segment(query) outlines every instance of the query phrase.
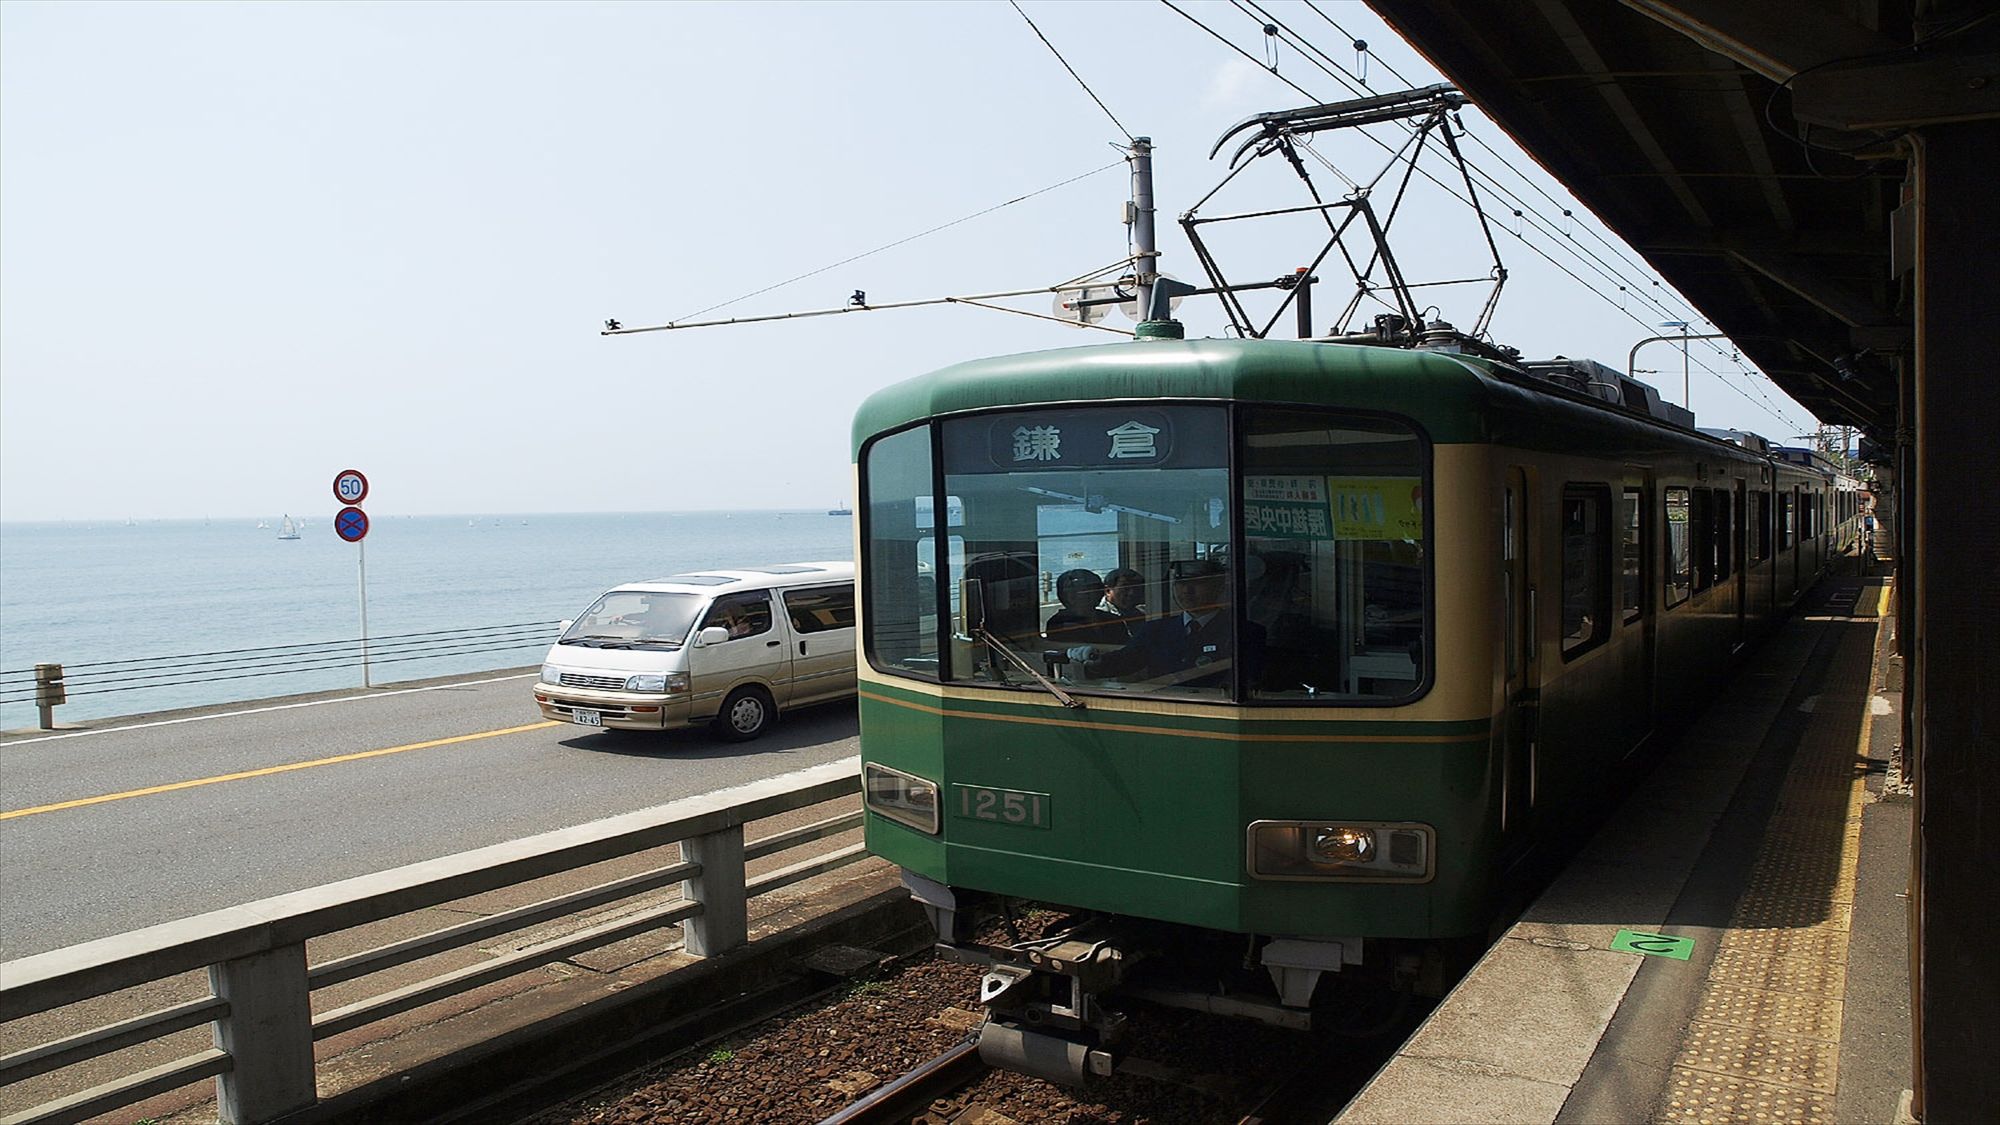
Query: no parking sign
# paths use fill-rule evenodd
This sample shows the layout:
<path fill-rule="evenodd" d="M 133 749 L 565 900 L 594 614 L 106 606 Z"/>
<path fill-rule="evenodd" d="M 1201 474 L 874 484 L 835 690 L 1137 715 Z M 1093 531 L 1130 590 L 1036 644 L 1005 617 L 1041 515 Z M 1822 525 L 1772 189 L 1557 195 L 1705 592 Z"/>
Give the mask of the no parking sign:
<path fill-rule="evenodd" d="M 334 526 L 337 534 L 344 540 L 357 543 L 365 537 L 369 530 L 369 519 L 365 512 L 357 507 L 349 506 L 340 510 L 335 517 Z"/>

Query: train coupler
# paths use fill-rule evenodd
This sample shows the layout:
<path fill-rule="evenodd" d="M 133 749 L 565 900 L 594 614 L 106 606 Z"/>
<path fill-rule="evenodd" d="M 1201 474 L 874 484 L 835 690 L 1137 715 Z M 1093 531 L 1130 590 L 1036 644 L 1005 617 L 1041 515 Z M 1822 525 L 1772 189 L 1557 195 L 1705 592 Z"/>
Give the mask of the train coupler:
<path fill-rule="evenodd" d="M 1023 1026 L 1009 1021 L 990 1018 L 980 1031 L 978 1049 L 981 1060 L 994 1068 L 1027 1074 L 1069 1087 L 1081 1087 L 1091 1078 L 1108 1076 L 1117 1069 L 1118 1057 L 1111 1049 L 1094 1043 L 1091 1036 Z"/>

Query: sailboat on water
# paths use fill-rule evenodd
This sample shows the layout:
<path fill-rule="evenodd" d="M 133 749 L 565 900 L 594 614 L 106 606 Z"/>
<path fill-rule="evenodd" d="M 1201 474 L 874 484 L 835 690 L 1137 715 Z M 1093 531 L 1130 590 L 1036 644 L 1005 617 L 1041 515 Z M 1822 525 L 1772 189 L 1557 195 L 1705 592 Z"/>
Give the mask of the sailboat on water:
<path fill-rule="evenodd" d="M 298 526 L 287 513 L 282 518 L 277 538 L 281 540 L 300 540 Z"/>

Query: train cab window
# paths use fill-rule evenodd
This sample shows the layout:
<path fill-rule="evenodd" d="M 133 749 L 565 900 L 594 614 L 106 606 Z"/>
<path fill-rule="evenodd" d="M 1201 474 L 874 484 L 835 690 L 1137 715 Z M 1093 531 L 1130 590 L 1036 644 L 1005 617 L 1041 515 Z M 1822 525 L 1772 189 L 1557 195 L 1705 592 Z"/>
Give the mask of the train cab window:
<path fill-rule="evenodd" d="M 1245 410 L 1240 435 L 1245 566 L 1245 617 L 1264 638 L 1265 661 L 1248 686 L 1252 699 L 1325 702 L 1390 701 L 1413 696 L 1424 679 L 1429 570 L 1425 513 L 1425 452 L 1416 434 L 1407 426 L 1302 410 Z"/>
<path fill-rule="evenodd" d="M 1642 490 L 1627 487 L 1622 492 L 1619 517 L 1620 535 L 1620 603 L 1622 620 L 1628 624 L 1638 619 L 1643 612 L 1644 581 L 1644 551 Z"/>
<path fill-rule="evenodd" d="M 1609 490 L 1600 486 L 1569 485 L 1563 492 L 1561 516 L 1562 571 L 1561 594 L 1562 618 L 1562 651 L 1565 661 L 1601 643 L 1609 635 L 1611 530 Z"/>
<path fill-rule="evenodd" d="M 1663 592 L 1664 607 L 1671 608 L 1687 600 L 1692 588 L 1693 555 L 1690 534 L 1690 489 L 1682 487 L 1670 487 L 1664 490 L 1664 502 L 1666 530 L 1666 559 Z"/>
<path fill-rule="evenodd" d="M 932 442 L 929 427 L 918 427 L 875 440 L 864 452 L 861 466 L 864 500 L 863 578 L 870 613 L 864 629 L 864 646 L 870 662 L 886 671 L 924 679 L 940 677 L 937 535 L 933 496 Z M 958 507 L 948 503 L 949 524 L 957 524 Z"/>
<path fill-rule="evenodd" d="M 949 681 L 1024 691 L 1135 694 L 1198 700 L 1233 699 L 1240 667 L 1253 666 L 1262 650 L 1237 613 L 1227 411 L 1207 404 L 1044 407 L 948 419 L 941 424 L 939 450 L 946 493 L 960 505 L 952 557 L 945 562 L 945 578 L 953 616 L 945 676 Z M 1072 604 L 1079 590 L 1101 591 L 1112 570 L 1137 571 L 1145 603 L 1121 618 L 1110 604 Z M 1073 628 L 1065 614 L 1081 616 L 1092 626 L 1086 637 Z"/>
<path fill-rule="evenodd" d="M 874 667 L 893 673 L 1008 690 L 1209 701 L 1268 700 L 1299 704 L 1392 704 L 1416 696 L 1427 684 L 1431 568 L 1425 511 L 1429 448 L 1409 425 L 1311 409 L 1150 403 L 1029 408 L 943 419 L 930 434 L 916 429 L 875 441 L 862 452 L 862 495 L 868 506 L 864 560 L 865 652 Z M 940 472 L 948 532 L 932 517 L 932 472 Z M 1103 599 L 1113 573 L 1140 598 Z"/>

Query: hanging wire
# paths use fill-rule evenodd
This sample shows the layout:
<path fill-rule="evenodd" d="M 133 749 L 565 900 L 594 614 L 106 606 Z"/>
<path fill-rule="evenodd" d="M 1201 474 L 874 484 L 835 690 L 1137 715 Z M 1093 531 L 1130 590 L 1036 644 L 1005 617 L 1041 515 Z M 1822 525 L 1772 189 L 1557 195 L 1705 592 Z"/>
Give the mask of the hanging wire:
<path fill-rule="evenodd" d="M 1610 283 L 1616 285 L 1623 281 L 1629 285 L 1633 281 L 1621 274 L 1593 252 L 1577 247 L 1573 237 L 1563 237 L 1536 209 L 1522 201 L 1517 194 L 1510 191 L 1482 169 L 1470 165 L 1480 178 L 1511 202 L 1519 204 L 1516 217 L 1522 217 L 1518 212 L 1526 212 L 1528 225 L 1566 249 L 1588 268 Z M 1359 95 L 1363 91 L 1374 92 L 1363 82 L 1357 90 L 1343 67 L 1305 39 L 1253 3 L 1248 3 L 1244 0 L 1230 0 L 1240 13 L 1258 22 L 1260 27 L 1275 26 L 1290 35 L 1309 50 L 1300 52 L 1319 69 L 1352 93 Z M 1519 231 L 1508 231 L 1525 247 L 1610 305 L 1636 324 L 1649 329 L 1654 327 L 1643 318 L 1626 309 L 1614 298 L 1565 266 Z M 1161 0 L 1165 5 L 1224 45 L 1254 64 L 1257 60 L 1245 50 L 1197 18 L 1175 5 L 1172 0 Z M 1752 386 L 1765 403 L 1758 409 L 1767 411 L 1776 419 L 1795 428 L 1799 424 L 1791 420 L 1753 381 Z M 1677 311 L 1663 304 L 1649 292 L 1642 289 L 1636 293 L 1640 298 L 1663 314 L 1671 316 Z M 1470 202 L 1455 190 L 1427 171 L 1422 171 L 1424 177 L 1443 191 L 1462 202 Z M 1282 75 L 1276 76 L 1304 97 L 1318 99 L 1313 93 Z M 1361 134 L 1386 151 L 1395 152 L 1394 148 L 1363 128 Z M 1563 205 L 1524 177 L 1520 178 L 1559 206 Z M 1472 140 L 1497 157 L 1501 156 L 1475 136 Z M 1313 58 L 1313 54 L 1321 55 L 1332 63 L 1333 69 Z M 1406 84 L 1409 81 L 1385 63 L 1385 68 Z M 1344 30 L 1315 8 L 1314 11 L 1344 34 Z M 1749 395 L 1725 381 L 1723 385 L 1731 385 L 1733 390 L 1748 399 Z M 1704 341 L 1720 354 L 1724 351 L 1712 341 Z M 1399 123 L 1405 129 L 1412 128 L 1406 123 Z M 1605 239 L 1592 233 L 1601 243 Z M 1652 285 L 1656 288 L 1659 283 L 1653 280 Z M 1627 293 L 1633 290 L 1621 286 Z M 1712 370 L 1704 367 L 1705 371 L 1715 374 Z M 1503 165 L 1509 163 L 1501 157 Z M 1677 319 L 1686 319 L 1685 315 Z"/>
<path fill-rule="evenodd" d="M 926 237 L 1102 173 L 1126 162 L 1121 159 L 1025 194 L 1012 198 L 959 218 L 889 243 L 727 300 L 687 313 L 668 322 L 672 324 L 711 312 L 772 291 Z"/>
<path fill-rule="evenodd" d="M 1103 101 L 1088 85 L 1029 17 L 1016 1 L 1009 0 L 1010 4 L 1069 73 L 1082 89 L 1098 106 L 1126 138 L 1128 142 L 1134 140 L 1133 135 L 1122 124 Z"/>
<path fill-rule="evenodd" d="M 1295 40 L 1302 53 L 1320 70 L 1356 96 L 1375 92 L 1372 86 L 1303 36 L 1279 21 L 1278 26 Z M 1467 166 L 1475 177 L 1484 182 L 1504 200 L 1533 215 L 1538 225 L 1554 236 L 1554 224 L 1483 168 L 1468 162 Z M 1638 288 L 1636 281 L 1592 251 L 1558 242 L 1569 253 L 1576 257 L 1609 282 Z M 1595 240 L 1609 248 L 1623 267 L 1645 273 L 1646 268 L 1627 259 L 1600 235 L 1586 227 Z M 1494 150 L 1480 138 L 1463 129 L 1462 122 L 1460 132 L 1501 162 L 1502 166 L 1513 172 L 1512 162 Z M 1572 216 L 1568 207 L 1516 171 L 1515 175 L 1559 209 L 1567 219 Z M 1648 300 L 1664 315 L 1685 319 L 1685 315 L 1654 300 Z M 1252 18 L 1271 18 L 1254 2 L 1247 6 L 1255 11 Z M 1384 63 L 1391 74 L 1408 85 L 1409 80 Z M 1567 229 L 1560 232 L 1563 239 L 1574 242 L 1574 233 Z M 1344 35 L 1350 34 L 1322 13 L 1318 13 Z M 1240 10 L 1244 10 L 1244 0 L 1232 0 Z M 1399 128 L 1410 129 L 1407 123 L 1398 121 Z"/>
<path fill-rule="evenodd" d="M 1551 204 L 1559 208 L 1567 221 L 1573 217 L 1571 210 L 1539 184 L 1520 173 L 1514 168 L 1513 163 L 1475 134 L 1463 133 L 1475 144 L 1500 161 L 1501 166 L 1507 169 L 1525 184 Z M 1691 317 L 1699 317 L 1699 313 L 1690 306 L 1684 311 L 1671 309 L 1653 296 L 1648 288 L 1628 289 L 1628 285 L 1636 288 L 1637 282 L 1620 273 L 1618 277 L 1620 293 L 1631 293 L 1646 304 L 1674 319 L 1685 320 Z M 1651 288 L 1661 287 L 1661 282 L 1656 278 L 1650 277 L 1650 268 L 1634 262 L 1617 246 L 1585 223 L 1582 228 L 1591 238 L 1606 248 L 1621 265 L 1648 276 Z M 1799 424 L 1784 414 L 1781 408 L 1766 395 L 1758 381 L 1772 382 L 1764 372 L 1745 369 L 1741 373 L 1758 396 L 1764 400 L 1765 407 L 1772 416 L 1788 425 L 1795 427 Z M 1304 4 L 1337 32 L 1352 39 L 1354 38 L 1348 31 L 1314 4 L 1312 0 L 1304 0 Z M 1484 180 L 1514 203 L 1521 203 L 1520 199 L 1482 169 L 1477 169 L 1480 178 Z M 1327 53 L 1314 46 L 1289 28 L 1284 29 L 1342 71 L 1346 70 Z M 1989 17 L 1979 17 L 1959 26 L 1948 29 L 1938 37 L 1956 34 Z M 1533 225 L 1538 225 L 1542 217 L 1538 212 L 1522 203 L 1522 209 L 1515 209 L 1514 216 L 1521 219 L 1523 208 L 1534 214 L 1534 219 L 1528 220 Z M 1412 83 L 1384 59 L 1383 66 L 1392 76 L 1407 85 Z M 1719 355 L 1726 351 L 1715 341 L 1700 341 Z M 1363 76 L 1352 75 L 1363 89 L 1373 92 Z M 1573 243 L 1575 237 L 1566 220 L 1563 236 Z M 1612 268 L 1593 252 L 1585 250 L 1585 254 L 1607 268 Z M 1619 311 L 1637 322 L 1643 323 L 1620 303 Z M 1521 238 L 1520 229 L 1511 231 L 1517 238 Z M 1705 367 L 1703 369 L 1720 378 L 1719 374 Z M 1702 321 L 1714 327 L 1705 317 L 1701 317 Z M 1352 86 L 1347 86 L 1352 92 L 1360 93 Z M 1769 106 L 1767 102 L 1766 111 L 1768 120 Z M 1339 81 L 1339 76 L 1328 73 Z M 1576 249 L 1572 247 L 1570 252 L 1577 253 Z M 1771 126 L 1776 130 L 1775 122 Z M 1357 43 L 1363 42 L 1355 38 Z"/>
<path fill-rule="evenodd" d="M 1478 135 L 1467 133 L 1469 139 L 1495 159 L 1525 185 L 1553 206 L 1562 207 L 1563 203 L 1551 194 L 1540 184 L 1519 173 L 1508 158 L 1494 149 Z M 1585 232 L 1627 267 L 1642 273 L 1648 272 L 1646 266 L 1629 258 L 1619 246 L 1593 229 L 1586 227 Z M 1341 35 L 1354 39 L 1357 44 L 1365 44 L 1317 6 L 1313 0 L 1303 0 L 1306 6 Z M 1406 86 L 1415 84 L 1379 55 L 1374 55 L 1388 73 Z M 1364 75 L 1356 77 L 1363 89 L 1372 90 Z M 1496 183 L 1495 190 L 1503 191 L 1507 190 Z"/>

